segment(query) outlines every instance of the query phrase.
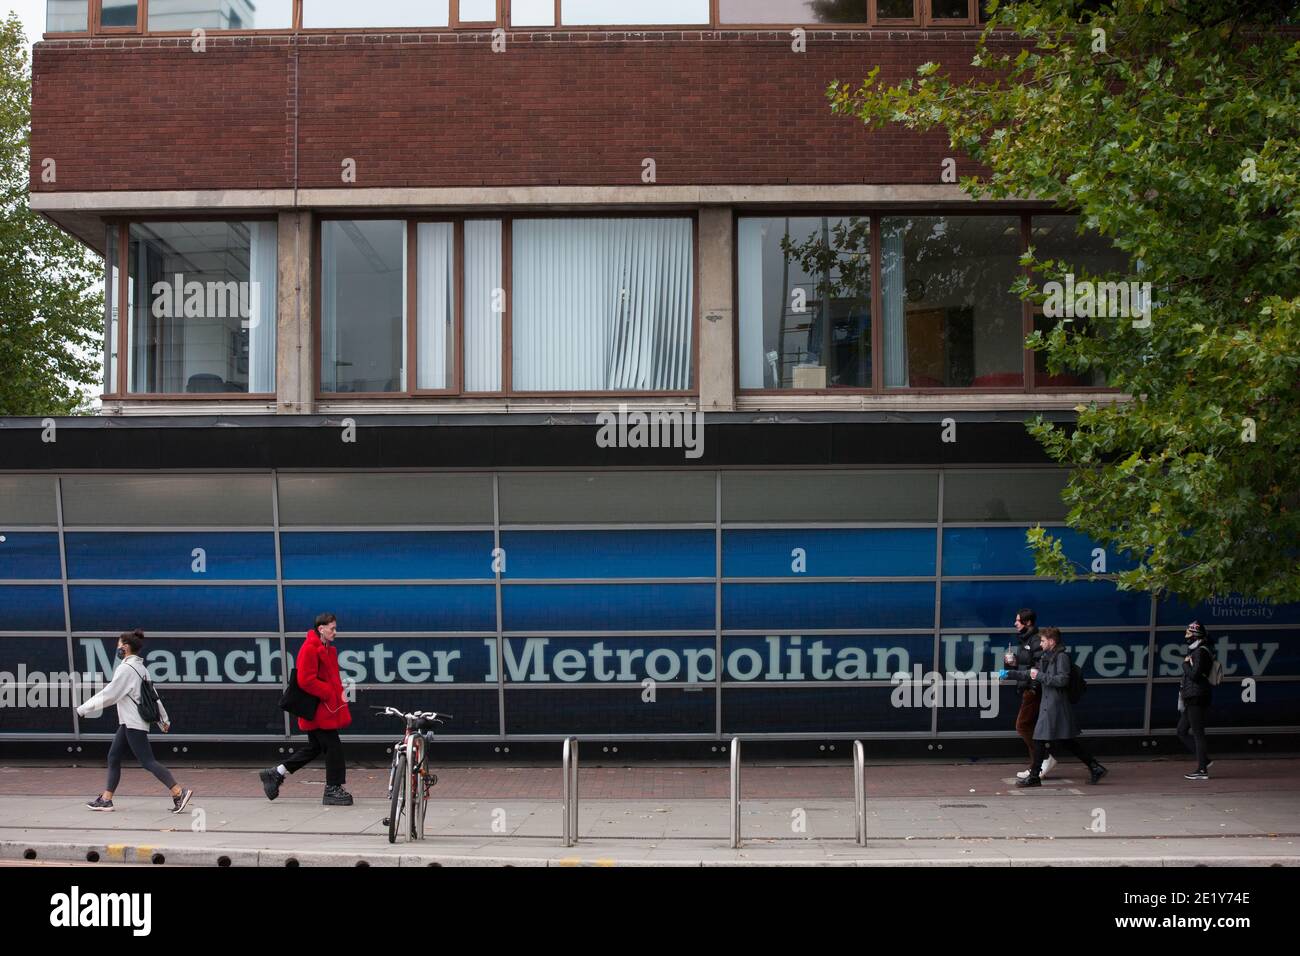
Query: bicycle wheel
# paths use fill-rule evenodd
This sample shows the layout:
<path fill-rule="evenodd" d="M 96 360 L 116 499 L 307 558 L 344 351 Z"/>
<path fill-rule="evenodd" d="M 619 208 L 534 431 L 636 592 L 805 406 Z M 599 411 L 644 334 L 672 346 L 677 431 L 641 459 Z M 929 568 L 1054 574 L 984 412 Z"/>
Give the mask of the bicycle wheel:
<path fill-rule="evenodd" d="M 407 784 L 407 776 L 404 755 L 399 752 L 395 757 L 393 780 L 390 796 L 390 812 L 388 826 L 388 842 L 395 843 L 397 835 L 401 828 L 401 821 L 405 812 L 405 788 Z"/>

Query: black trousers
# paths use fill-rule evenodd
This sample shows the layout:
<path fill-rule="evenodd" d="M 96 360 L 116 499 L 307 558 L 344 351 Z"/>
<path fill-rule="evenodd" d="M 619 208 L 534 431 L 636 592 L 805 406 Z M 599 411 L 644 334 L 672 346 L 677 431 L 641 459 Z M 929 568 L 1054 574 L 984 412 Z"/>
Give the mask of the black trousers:
<path fill-rule="evenodd" d="M 1058 746 L 1070 752 L 1091 769 L 1096 760 L 1083 747 L 1077 738 L 1067 738 L 1053 741 L 1039 740 L 1034 741 L 1035 748 L 1034 757 L 1030 770 L 1032 777 L 1038 777 L 1045 758 L 1047 745 L 1051 743 L 1054 748 Z"/>
<path fill-rule="evenodd" d="M 140 766 L 152 773 L 170 791 L 177 784 L 172 774 L 154 758 L 148 732 L 129 728 L 124 724 L 119 724 L 108 754 L 108 765 L 105 791 L 112 792 L 116 790 L 120 781 L 122 760 L 128 747 L 134 755 Z"/>
<path fill-rule="evenodd" d="M 326 759 L 326 786 L 342 786 L 346 781 L 346 765 L 342 742 L 338 730 L 313 730 L 307 732 L 308 744 L 296 752 L 283 763 L 287 771 L 292 774 L 323 754 Z"/>
<path fill-rule="evenodd" d="M 1206 733 L 1208 705 L 1198 701 L 1184 701 L 1184 709 L 1180 717 L 1176 732 L 1185 749 L 1196 754 L 1198 771 L 1206 771 L 1209 760 Z"/>

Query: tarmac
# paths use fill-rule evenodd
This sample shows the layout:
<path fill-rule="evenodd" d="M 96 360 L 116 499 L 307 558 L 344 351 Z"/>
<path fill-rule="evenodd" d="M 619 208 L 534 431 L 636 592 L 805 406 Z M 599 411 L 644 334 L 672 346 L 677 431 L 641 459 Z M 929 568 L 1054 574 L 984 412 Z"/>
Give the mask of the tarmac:
<path fill-rule="evenodd" d="M 1090 787 L 1083 767 L 1062 762 L 1038 790 L 1015 789 L 1016 763 L 981 761 L 868 763 L 865 846 L 856 843 L 852 765 L 819 763 L 745 766 L 741 784 L 741 847 L 730 848 L 729 770 L 717 765 L 584 766 L 580 772 L 578 841 L 573 847 L 563 846 L 559 767 L 466 766 L 442 768 L 427 813 L 424 839 L 387 842 L 386 767 L 349 768 L 348 787 L 357 799 L 352 807 L 322 807 L 323 767 L 308 767 L 288 780 L 276 802 L 265 799 L 254 767 L 171 767 L 181 783 L 197 791 L 190 808 L 176 816 L 161 785 L 141 769 L 127 766 L 111 813 L 93 813 L 83 805 L 103 784 L 101 767 L 0 765 L 0 862 L 231 866 L 1259 866 L 1300 864 L 1300 757 L 1218 759 L 1209 781 L 1186 781 L 1187 760 L 1113 760 L 1103 782 Z"/>

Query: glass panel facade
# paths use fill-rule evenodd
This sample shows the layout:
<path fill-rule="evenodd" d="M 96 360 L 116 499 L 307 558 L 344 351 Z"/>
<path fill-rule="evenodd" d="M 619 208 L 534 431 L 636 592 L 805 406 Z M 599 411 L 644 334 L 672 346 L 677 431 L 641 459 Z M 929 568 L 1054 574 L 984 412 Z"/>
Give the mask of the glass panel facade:
<path fill-rule="evenodd" d="M 710 20 L 710 0 L 561 0 L 561 24 L 566 25 L 677 25 L 708 24 Z"/>
<path fill-rule="evenodd" d="M 284 30 L 293 27 L 293 0 L 151 0 L 148 4 L 148 30 L 153 31 L 189 31 L 200 28 L 206 30 Z"/>
<path fill-rule="evenodd" d="M 1195 618 L 1205 624 L 1228 678 L 1260 677 L 1259 704 L 1239 705 L 1234 694 L 1215 696 L 1220 728 L 1295 727 L 1300 699 L 1300 608 L 1232 594 L 1195 607 L 1116 589 L 1112 554 L 1103 580 L 1062 585 L 1034 578 L 1024 544 L 1025 527 L 1049 515 L 1063 476 L 1052 469 L 950 469 L 941 471 L 853 472 L 543 472 L 121 476 L 64 475 L 67 526 L 61 536 L 71 619 L 65 617 L 59 533 L 48 525 L 0 526 L 0 670 L 112 672 L 113 635 L 137 625 L 147 632 L 146 659 L 156 680 L 177 686 L 166 696 L 180 735 L 286 736 L 277 691 L 315 615 L 327 609 L 340 617 L 340 669 L 359 686 L 350 736 L 389 738 L 395 728 L 365 709 L 371 704 L 446 708 L 457 716 L 447 732 L 471 738 L 512 734 L 683 735 L 1013 735 L 1014 689 L 1002 687 L 995 720 L 975 697 L 938 708 L 897 702 L 895 675 L 988 673 L 997 668 L 1018 608 L 1033 607 L 1041 625 L 1056 625 L 1091 686 L 1078 709 L 1084 730 L 1139 734 L 1148 719 L 1161 734 L 1172 728 L 1184 624 Z M 53 477 L 0 480 L 53 526 Z M 3 734 L 74 733 L 71 722 L 21 713 L 0 728 Z M 1089 561 L 1093 543 L 1058 527 L 1070 558 Z M 659 684 L 654 708 L 640 699 L 646 678 Z M 112 721 L 84 721 L 82 734 L 106 734 Z M 887 499 L 890 485 L 920 491 Z M 495 481 L 502 515 L 493 517 Z M 443 518 L 464 511 L 457 528 Z"/>
<path fill-rule="evenodd" d="M 130 336 L 129 390 L 133 393 L 275 393 L 276 292 L 278 267 L 275 222 L 190 221 L 133 223 L 129 228 L 129 263 L 133 288 Z"/>
<path fill-rule="evenodd" d="M 498 220 L 467 220 L 464 225 L 464 391 L 469 392 L 494 392 L 500 390 L 503 364 L 503 319 L 506 307 L 506 296 L 502 275 L 502 222 Z"/>
<path fill-rule="evenodd" d="M 103 389 L 105 393 L 115 394 L 118 390 L 119 320 L 119 283 L 120 279 L 119 242 L 119 229 L 117 225 L 109 225 L 106 231 L 105 260 L 105 321 L 104 359 L 103 364 L 104 372 Z"/>
<path fill-rule="evenodd" d="M 55 478 L 47 476 L 20 476 L 0 475 L 0 531 L 16 526 L 55 525 L 57 521 L 56 491 Z"/>
<path fill-rule="evenodd" d="M 407 272 L 406 223 L 400 220 L 324 221 L 321 226 L 321 390 L 325 392 L 377 393 L 406 391 L 406 322 Z"/>
<path fill-rule="evenodd" d="M 870 388 L 872 383 L 870 220 L 864 217 L 808 218 L 741 218 L 738 229 L 738 279 L 740 330 L 740 384 L 742 388 Z"/>
<path fill-rule="evenodd" d="M 554 0 L 511 0 L 510 9 L 510 20 L 512 26 L 555 26 L 555 7 Z"/>
<path fill-rule="evenodd" d="M 373 28 L 396 27 L 446 27 L 449 23 L 449 0 L 374 0 L 364 3 L 357 3 L 353 0 L 303 0 L 303 27 L 308 29 Z"/>
<path fill-rule="evenodd" d="M 1079 219 L 1074 216 L 1037 216 L 1032 219 L 1030 243 L 1038 260 L 1058 260 L 1068 269 L 1068 278 L 1055 280 L 1081 292 L 1087 285 L 1092 301 L 1088 308 L 1100 310 L 1092 314 L 1113 314 L 1139 316 L 1144 302 L 1129 257 L 1096 232 L 1078 233 Z M 1099 370 L 1083 373 L 1072 372 L 1048 373 L 1046 352 L 1034 352 L 1036 388 L 1100 387 L 1106 384 L 1104 373 Z M 1043 306 L 1035 310 L 1035 329 L 1045 334 L 1061 322 L 1073 323 L 1075 330 L 1087 330 L 1089 316 L 1080 314 L 1069 317 L 1061 315 L 1062 301 L 1054 302 L 1053 315 L 1046 315 Z"/>
<path fill-rule="evenodd" d="M 100 19 L 100 26 L 106 28 L 133 28 L 137 25 L 138 5 L 138 0 L 101 0 Z"/>
<path fill-rule="evenodd" d="M 417 227 L 416 252 L 416 326 L 418 381 L 418 389 L 442 390 L 453 387 L 455 378 L 455 324 L 456 310 L 454 268 L 455 247 L 452 223 L 419 223 Z"/>
<path fill-rule="evenodd" d="M 865 24 L 867 20 L 867 0 L 768 0 L 720 0 L 719 13 L 721 24 L 806 24 L 839 23 Z"/>
<path fill-rule="evenodd" d="M 86 32 L 89 28 L 89 0 L 46 0 L 46 20 L 45 31 L 49 33 L 68 32 Z"/>
<path fill-rule="evenodd" d="M 647 391 L 686 390 L 692 387 L 693 325 L 693 223 L 687 219 L 520 219 L 513 222 L 513 283 L 512 328 L 513 384 L 517 391 Z"/>
<path fill-rule="evenodd" d="M 458 19 L 460 23 L 483 22 L 496 22 L 497 16 L 497 0 L 457 0 Z"/>
<path fill-rule="evenodd" d="M 884 385 L 888 388 L 1018 388 L 1023 386 L 1023 310 L 1021 300 L 1009 290 L 1020 273 L 1019 258 L 1021 246 L 1019 217 L 985 216 L 886 218 L 881 219 L 881 282 L 883 295 Z"/>

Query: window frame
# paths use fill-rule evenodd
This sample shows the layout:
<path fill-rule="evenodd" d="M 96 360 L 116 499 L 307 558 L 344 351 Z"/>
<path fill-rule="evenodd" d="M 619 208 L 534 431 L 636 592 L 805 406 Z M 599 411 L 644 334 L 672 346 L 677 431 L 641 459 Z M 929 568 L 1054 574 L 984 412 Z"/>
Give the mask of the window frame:
<path fill-rule="evenodd" d="M 102 23 L 102 12 L 103 0 L 90 0 L 91 6 L 92 33 L 96 35 L 119 36 L 139 35 L 145 32 L 144 25 L 147 21 L 147 0 L 135 0 L 137 11 L 136 23 L 134 27 L 105 27 Z"/>
<path fill-rule="evenodd" d="M 965 395 L 1068 394 L 1083 393 L 1118 394 L 1119 390 L 1109 386 L 1038 386 L 1034 378 L 1035 352 L 1023 346 L 1023 341 L 1033 330 L 1037 306 L 1031 301 L 1021 302 L 1022 342 L 1022 386 L 942 387 L 885 387 L 883 383 L 883 289 L 880 279 L 880 223 L 883 218 L 982 216 L 1019 218 L 1020 256 L 1027 250 L 1034 216 L 1078 214 L 1036 206 L 1031 208 L 954 210 L 950 207 L 918 206 L 914 208 L 855 207 L 850 205 L 831 208 L 799 207 L 775 210 L 769 207 L 734 206 L 732 218 L 732 301 L 736 319 L 732 326 L 733 377 L 736 398 L 803 396 L 808 397 L 922 395 Z M 747 388 L 740 385 L 741 360 L 740 343 L 740 271 L 739 225 L 742 218 L 775 218 L 778 214 L 782 217 L 854 217 L 870 219 L 871 291 L 871 387 L 830 387 L 815 389 L 776 388 Z M 1017 265 L 1021 274 L 1030 274 L 1027 266 Z"/>
<path fill-rule="evenodd" d="M 275 402 L 278 392 L 237 392 L 221 393 L 218 399 L 210 393 L 130 392 L 128 372 L 133 317 L 128 309 L 130 278 L 128 269 L 130 226 L 137 223 L 228 222 L 277 222 L 277 247 L 279 241 L 278 216 L 271 214 L 253 214 L 234 217 L 216 214 L 150 218 L 137 216 L 127 217 L 105 217 L 106 226 L 117 229 L 117 264 L 120 276 L 116 298 L 119 321 L 119 336 L 116 373 L 113 392 L 101 392 L 101 401 L 126 402 L 162 402 L 191 401 L 213 403 L 233 401 Z M 106 328 L 106 341 L 111 342 L 111 330 Z M 104 274 L 107 281 L 107 261 Z M 105 365 L 108 359 L 107 352 L 104 357 Z M 277 301 L 277 328 L 279 318 Z"/>
<path fill-rule="evenodd" d="M 440 216 L 425 213 L 395 214 L 386 213 L 321 215 L 313 223 L 312 337 L 315 349 L 313 394 L 317 402 L 405 400 L 427 398 L 489 399 L 534 398 L 563 398 L 575 401 L 586 399 L 698 398 L 700 391 L 700 286 L 699 217 L 697 209 L 671 207 L 660 210 L 591 210 L 493 214 L 486 212 Z M 513 383 L 513 222 L 528 219 L 688 219 L 691 224 L 692 293 L 691 308 L 691 388 L 686 390 L 515 390 Z M 398 219 L 406 223 L 407 258 L 406 335 L 407 389 L 388 392 L 327 392 L 322 389 L 322 286 L 321 225 L 326 221 Z M 501 285 L 505 298 L 501 319 L 501 388 L 493 391 L 466 390 L 464 372 L 464 225 L 466 221 L 501 221 Z M 452 270 L 456 293 L 453 325 L 455 338 L 454 383 L 447 389 L 416 389 L 418 378 L 417 306 L 419 293 L 416 270 L 415 244 L 420 222 L 451 222 L 455 223 Z"/>

